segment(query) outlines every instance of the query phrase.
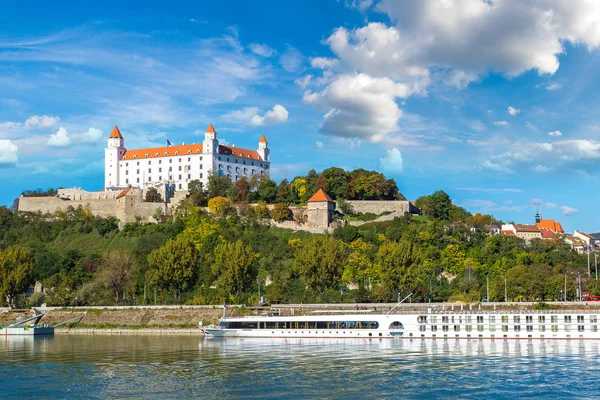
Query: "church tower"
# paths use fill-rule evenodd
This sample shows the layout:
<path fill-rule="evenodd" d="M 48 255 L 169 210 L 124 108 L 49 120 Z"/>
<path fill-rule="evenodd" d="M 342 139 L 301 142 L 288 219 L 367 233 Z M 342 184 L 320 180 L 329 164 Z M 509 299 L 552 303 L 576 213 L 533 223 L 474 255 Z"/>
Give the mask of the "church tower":
<path fill-rule="evenodd" d="M 265 161 L 270 161 L 270 151 L 268 147 L 268 143 L 267 140 L 264 135 L 262 135 L 259 141 L 258 151 L 257 151 L 261 158 Z"/>
<path fill-rule="evenodd" d="M 108 139 L 108 144 L 105 150 L 105 190 L 117 189 L 120 185 L 119 176 L 119 163 L 126 150 L 124 146 L 124 139 L 116 125 L 112 131 Z"/>
<path fill-rule="evenodd" d="M 205 138 L 203 142 L 203 154 L 218 154 L 218 149 L 219 143 L 217 139 L 217 134 L 212 124 L 209 125 L 205 133 Z"/>

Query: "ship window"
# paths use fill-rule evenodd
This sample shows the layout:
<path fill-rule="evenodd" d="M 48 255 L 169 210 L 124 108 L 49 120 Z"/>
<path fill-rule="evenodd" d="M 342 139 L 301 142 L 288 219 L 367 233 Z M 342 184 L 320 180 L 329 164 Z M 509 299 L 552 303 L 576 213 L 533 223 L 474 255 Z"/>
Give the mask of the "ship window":
<path fill-rule="evenodd" d="M 545 323 L 545 316 L 538 316 L 538 322 L 541 323 Z"/>
<path fill-rule="evenodd" d="M 444 323 L 448 323 L 449 321 L 449 317 L 447 316 L 442 316 L 442 322 Z"/>
<path fill-rule="evenodd" d="M 423 332 L 426 331 L 426 325 L 423 325 L 419 326 L 419 331 Z"/>
<path fill-rule="evenodd" d="M 427 316 L 420 316 L 417 318 L 417 322 L 422 323 L 426 323 L 427 321 Z"/>
<path fill-rule="evenodd" d="M 539 324 L 538 329 L 540 332 L 544 332 L 545 330 L 545 325 L 540 325 Z"/>
<path fill-rule="evenodd" d="M 504 332 L 508 332 L 508 325 L 502 325 L 502 331 Z"/>
<path fill-rule="evenodd" d="M 490 325 L 489 327 L 489 331 L 492 332 L 494 332 L 496 328 L 495 329 L 495 325 Z"/>
<path fill-rule="evenodd" d="M 565 325 L 564 327 L 564 331 L 566 332 L 570 332 L 571 330 L 571 326 L 569 325 Z"/>
<path fill-rule="evenodd" d="M 460 325 L 454 325 L 454 330 L 455 332 L 459 332 L 460 330 Z"/>
<path fill-rule="evenodd" d="M 391 325 L 390 323 L 389 329 L 404 329 L 404 327 L 402 323 L 397 321 L 394 321 Z"/>
<path fill-rule="evenodd" d="M 526 330 L 527 328 L 527 332 L 532 332 L 533 330 L 533 325 L 527 325 Z"/>
<path fill-rule="evenodd" d="M 467 332 L 471 332 L 472 330 L 472 325 L 467 325 L 466 324 L 465 329 Z"/>
<path fill-rule="evenodd" d="M 597 323 L 597 315 L 590 315 L 590 323 Z"/>
<path fill-rule="evenodd" d="M 598 330 L 598 329 L 597 325 L 592 325 L 590 330 L 593 332 L 597 332 Z"/>
<path fill-rule="evenodd" d="M 558 321 L 558 316 L 554 315 L 552 316 L 551 317 L 551 322 L 553 323 L 557 323 Z"/>
<path fill-rule="evenodd" d="M 521 326 L 519 325 L 514 325 L 514 331 L 516 332 L 520 332 L 521 330 Z"/>
<path fill-rule="evenodd" d="M 558 332 L 558 325 L 552 325 L 551 327 L 551 331 L 554 332 Z"/>
<path fill-rule="evenodd" d="M 564 317 L 564 322 L 567 323 L 571 323 L 571 316 L 569 315 L 565 316 Z"/>
<path fill-rule="evenodd" d="M 444 325 L 443 324 L 442 329 L 444 332 L 448 332 L 449 329 L 448 325 Z"/>
<path fill-rule="evenodd" d="M 470 316 L 466 316 L 465 319 L 465 323 L 471 323 L 472 321 L 472 317 Z"/>
<path fill-rule="evenodd" d="M 579 332 L 583 332 L 585 330 L 584 325 L 578 325 L 578 330 Z"/>
<path fill-rule="evenodd" d="M 577 318 L 577 322 L 579 323 L 583 323 L 584 321 L 584 316 L 582 315 L 578 315 Z"/>
<path fill-rule="evenodd" d="M 526 322 L 528 323 L 532 323 L 533 321 L 533 317 L 531 316 L 526 316 Z"/>
<path fill-rule="evenodd" d="M 501 317 L 502 322 L 504 323 L 508 323 L 508 316 L 505 315 Z"/>
<path fill-rule="evenodd" d="M 496 321 L 495 316 L 488 316 L 488 322 L 491 323 L 495 323 Z"/>
<path fill-rule="evenodd" d="M 477 327 L 477 331 L 479 332 L 483 332 L 484 330 L 484 326 L 482 325 L 478 325 Z"/>
<path fill-rule="evenodd" d="M 477 323 L 483 323 L 483 316 L 477 316 Z"/>
<path fill-rule="evenodd" d="M 437 325 L 431 325 L 431 331 L 433 332 L 437 331 Z"/>
<path fill-rule="evenodd" d="M 514 323 L 520 323 L 520 316 L 514 316 L 513 321 L 514 319 Z"/>

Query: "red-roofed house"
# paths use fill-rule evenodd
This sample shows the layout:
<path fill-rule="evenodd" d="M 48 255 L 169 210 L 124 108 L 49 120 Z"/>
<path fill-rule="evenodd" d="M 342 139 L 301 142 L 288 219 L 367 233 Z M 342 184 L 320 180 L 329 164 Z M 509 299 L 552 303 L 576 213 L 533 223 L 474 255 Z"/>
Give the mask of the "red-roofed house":
<path fill-rule="evenodd" d="M 138 187 L 144 189 L 150 187 L 163 187 L 168 184 L 175 190 L 187 190 L 189 181 L 199 179 L 205 186 L 208 181 L 208 172 L 213 171 L 226 176 L 234 183 L 242 177 L 250 178 L 255 175 L 269 176 L 270 170 L 270 151 L 264 134 L 260 139 L 257 150 L 249 150 L 232 146 L 220 145 L 214 128 L 211 123 L 207 129 L 203 143 L 193 144 L 172 145 L 167 141 L 168 146 L 131 150 L 124 148 L 124 139 L 118 127 L 114 127 L 108 139 L 108 146 L 105 150 L 105 190 L 122 190 L 130 186 Z"/>
<path fill-rule="evenodd" d="M 552 231 L 556 233 L 564 233 L 562 226 L 559 222 L 552 220 L 538 220 L 540 221 L 536 222 L 536 226 L 541 229 L 547 229 Z"/>
<path fill-rule="evenodd" d="M 335 202 L 320 188 L 308 201 L 308 205 L 307 209 L 309 225 L 311 227 L 317 227 L 324 228 L 328 227 L 332 220 L 335 207 Z"/>
<path fill-rule="evenodd" d="M 594 247 L 595 245 L 595 238 L 592 236 L 586 233 L 579 231 L 575 230 L 573 236 L 578 238 L 585 242 L 586 246 L 590 247 Z"/>

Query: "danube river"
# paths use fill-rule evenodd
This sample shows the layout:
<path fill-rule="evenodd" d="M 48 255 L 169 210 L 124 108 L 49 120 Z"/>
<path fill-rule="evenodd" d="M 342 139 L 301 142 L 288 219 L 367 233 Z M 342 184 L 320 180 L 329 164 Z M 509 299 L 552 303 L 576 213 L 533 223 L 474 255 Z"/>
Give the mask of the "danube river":
<path fill-rule="evenodd" d="M 18 337 L 0 338 L 0 398 L 206 398 L 230 399 L 263 398 L 333 398 L 348 399 L 379 398 L 597 398 L 600 385 L 600 343 L 577 341 L 491 341 L 347 339 L 327 340 L 241 339 L 205 340 L 201 337 L 151 336 L 58 335 L 46 338 Z"/>

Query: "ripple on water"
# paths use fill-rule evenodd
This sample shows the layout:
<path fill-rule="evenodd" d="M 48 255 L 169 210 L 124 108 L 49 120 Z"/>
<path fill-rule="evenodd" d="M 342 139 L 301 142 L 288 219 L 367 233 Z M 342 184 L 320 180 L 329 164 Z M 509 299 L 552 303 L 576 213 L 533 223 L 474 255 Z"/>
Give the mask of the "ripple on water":
<path fill-rule="evenodd" d="M 58 336 L 51 338 L 1 339 L 0 384 L 3 397 L 31 398 L 40 396 L 54 398 L 120 398 L 125 397 L 154 398 L 202 397 L 226 399 L 247 398 L 462 398 L 594 398 L 600 383 L 600 349 L 598 343 L 572 342 L 465 341 L 314 339 L 308 340 L 260 339 L 206 340 L 192 337 L 98 336 Z"/>

